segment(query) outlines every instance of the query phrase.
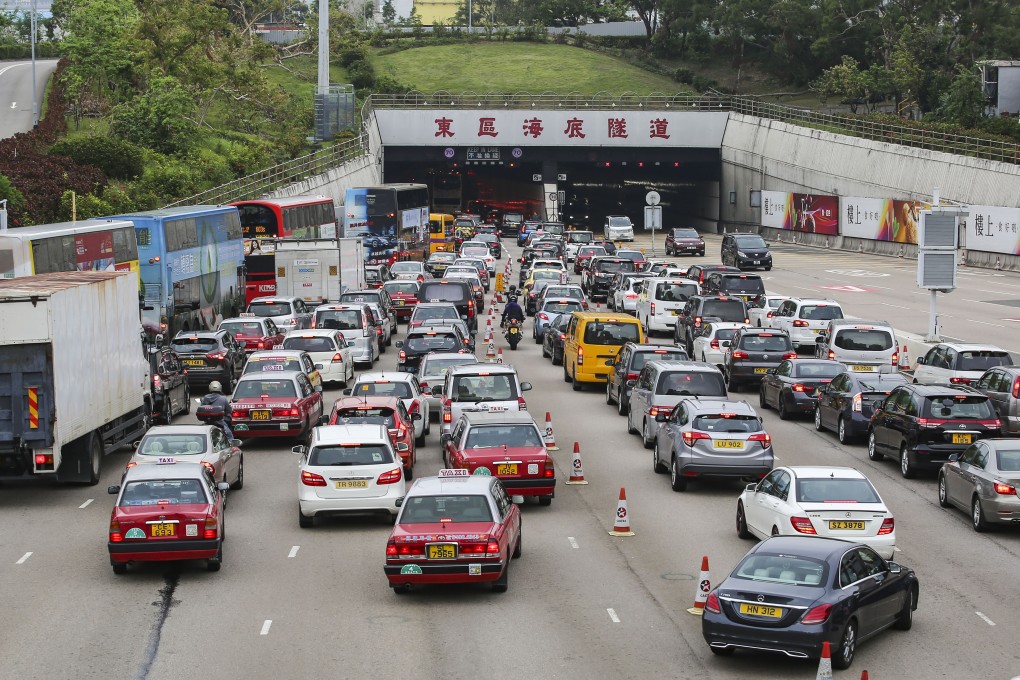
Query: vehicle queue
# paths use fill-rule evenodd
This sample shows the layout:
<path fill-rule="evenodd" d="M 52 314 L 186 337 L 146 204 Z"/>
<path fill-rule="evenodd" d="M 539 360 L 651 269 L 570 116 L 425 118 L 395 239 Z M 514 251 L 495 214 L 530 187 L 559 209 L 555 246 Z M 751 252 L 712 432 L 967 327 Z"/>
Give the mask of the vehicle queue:
<path fill-rule="evenodd" d="M 652 473 L 667 474 L 672 491 L 696 493 L 701 482 L 718 478 L 742 479 L 746 487 L 733 499 L 736 535 L 761 540 L 706 599 L 703 637 L 717 656 L 744 649 L 817 659 L 823 640 L 832 644 L 834 667 L 848 668 L 860 642 L 890 627 L 908 630 L 919 601 L 919 576 L 895 562 L 896 520 L 867 476 L 849 467 L 778 467 L 762 412 L 775 407 L 780 418 L 812 418 L 817 430 L 833 429 L 841 445 L 866 438 L 869 459 L 896 458 L 906 479 L 926 469 L 938 474 L 937 501 L 969 512 L 975 529 L 1020 521 L 1020 440 L 1013 439 L 1020 381 L 1011 371 L 1012 356 L 998 348 L 949 342 L 931 349 L 912 376 L 901 371 L 896 333 L 887 322 L 850 319 L 834 300 L 773 296 L 750 267 L 772 268 L 772 254 L 729 258 L 743 267 L 647 261 L 639 250 L 610 253 L 592 235 L 527 223 L 521 226 L 520 295 L 533 322 L 533 337 L 573 389 L 598 388 L 652 455 Z M 345 299 L 296 315 L 293 301 L 254 300 L 244 316 L 222 321 L 218 348 L 241 345 L 248 359 L 241 370 L 228 369 L 223 383 L 233 385 L 231 425 L 235 439 L 218 441 L 242 461 L 231 479 L 207 457 L 216 438 L 209 434 L 196 452 L 184 439 L 158 452 L 162 469 L 132 464 L 124 474 L 110 530 L 111 563 L 122 574 L 130 561 L 206 558 L 212 571 L 222 564 L 226 488 L 243 484 L 243 439 L 270 436 L 292 439 L 300 461 L 297 479 L 299 528 L 312 528 L 317 517 L 372 512 L 390 517 L 395 525 L 379 551 L 387 582 L 398 595 L 434 583 L 490 583 L 495 592 L 507 591 L 512 560 L 522 556 L 522 497 L 552 505 L 558 476 L 541 428 L 527 410 L 524 393 L 531 389 L 511 365 L 479 360 L 484 302 L 477 294 L 495 272 L 493 242 L 465 239 L 459 253 L 436 252 L 419 268 L 395 269 L 379 288 L 346 292 Z M 444 468 L 434 477 L 415 470 L 415 447 L 423 445 L 437 423 Z M 704 247 L 680 229 L 668 251 L 704 255 Z M 323 404 L 321 383 L 329 378 L 346 388 L 334 405 Z M 393 343 L 399 352 L 395 370 L 374 366 Z M 321 337 L 334 344 L 313 359 L 311 341 Z M 569 280 L 569 269 L 583 256 L 580 287 Z M 325 357 L 332 349 L 343 370 L 327 372 Z M 178 520 L 142 520 L 145 513 L 162 516 L 176 510 Z M 739 394 L 744 389 L 758 391 L 757 409 Z M 395 342 L 398 321 L 407 319 L 408 334 Z M 195 477 L 190 461 L 213 473 Z M 126 514 L 138 525 L 124 533 Z M 138 455 L 153 455 L 143 440 Z"/>

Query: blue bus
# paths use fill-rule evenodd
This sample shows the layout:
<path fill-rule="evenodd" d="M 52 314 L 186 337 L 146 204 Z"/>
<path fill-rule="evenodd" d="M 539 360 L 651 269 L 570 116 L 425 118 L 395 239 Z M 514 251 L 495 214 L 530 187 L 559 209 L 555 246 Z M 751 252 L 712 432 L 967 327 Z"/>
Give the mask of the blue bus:
<path fill-rule="evenodd" d="M 245 291 L 244 244 L 238 208 L 231 206 L 182 206 L 117 216 L 134 223 L 138 250 L 139 269 L 142 289 L 142 320 L 147 336 L 161 334 L 169 338 L 181 331 L 214 329 L 222 318 L 234 316 L 243 311 Z"/>
<path fill-rule="evenodd" d="M 428 258 L 428 229 L 430 209 L 428 185 L 395 183 L 368 187 L 354 187 L 346 189 L 344 205 L 344 237 L 362 237 L 369 263 L 388 263 L 413 256 L 417 259 Z"/>

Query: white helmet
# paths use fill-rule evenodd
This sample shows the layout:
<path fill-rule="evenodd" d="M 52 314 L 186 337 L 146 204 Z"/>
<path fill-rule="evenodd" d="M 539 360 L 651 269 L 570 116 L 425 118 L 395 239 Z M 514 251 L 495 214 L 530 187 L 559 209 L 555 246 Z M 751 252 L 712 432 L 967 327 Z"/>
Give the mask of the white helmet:
<path fill-rule="evenodd" d="M 213 381 L 209 383 L 208 391 L 214 393 L 222 393 L 222 384 L 218 381 Z"/>

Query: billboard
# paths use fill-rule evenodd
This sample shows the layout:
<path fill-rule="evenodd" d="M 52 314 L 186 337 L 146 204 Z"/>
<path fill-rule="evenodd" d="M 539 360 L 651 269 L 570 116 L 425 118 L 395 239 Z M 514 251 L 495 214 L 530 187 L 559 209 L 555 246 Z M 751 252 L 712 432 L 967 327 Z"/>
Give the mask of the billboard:
<path fill-rule="evenodd" d="M 1011 208 L 991 206 L 968 206 L 969 216 L 961 219 L 961 223 L 965 225 L 965 237 L 964 246 L 970 250 L 1016 255 L 1020 255 L 1020 208 Z"/>
<path fill-rule="evenodd" d="M 930 209 L 930 205 L 926 202 L 862 197 L 843 197 L 840 215 L 840 233 L 844 236 L 875 240 L 911 244 L 917 244 L 920 210 Z"/>
<path fill-rule="evenodd" d="M 762 191 L 762 226 L 780 229 L 837 236 L 839 224 L 839 198 L 834 196 L 768 191 Z"/>

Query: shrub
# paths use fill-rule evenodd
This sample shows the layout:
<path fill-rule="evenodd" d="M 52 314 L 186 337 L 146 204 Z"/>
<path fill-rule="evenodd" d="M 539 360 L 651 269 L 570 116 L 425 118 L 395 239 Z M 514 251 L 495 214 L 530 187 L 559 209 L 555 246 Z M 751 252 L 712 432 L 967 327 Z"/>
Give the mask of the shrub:
<path fill-rule="evenodd" d="M 367 52 L 362 45 L 358 45 L 349 47 L 340 51 L 338 55 L 338 60 L 341 66 L 348 68 L 357 62 L 367 60 Z"/>
<path fill-rule="evenodd" d="M 131 142 L 115 138 L 93 135 L 62 140 L 51 147 L 50 153 L 69 157 L 81 165 L 93 165 L 99 168 L 109 177 L 119 179 L 130 179 L 141 175 L 143 170 L 143 150 Z"/>
<path fill-rule="evenodd" d="M 372 64 L 367 61 L 357 61 L 347 71 L 351 83 L 357 89 L 371 89 L 377 79 Z"/>
<path fill-rule="evenodd" d="M 155 79 L 148 90 L 132 101 L 118 106 L 113 112 L 112 129 L 115 134 L 124 139 L 166 154 L 182 153 L 190 149 L 197 135 L 198 127 L 191 118 L 194 107 L 193 99 L 174 77 L 163 77 Z"/>
<path fill-rule="evenodd" d="M 694 72 L 689 69 L 681 67 L 675 70 L 672 77 L 676 82 L 684 84 L 692 84 L 694 80 L 695 76 Z"/>

